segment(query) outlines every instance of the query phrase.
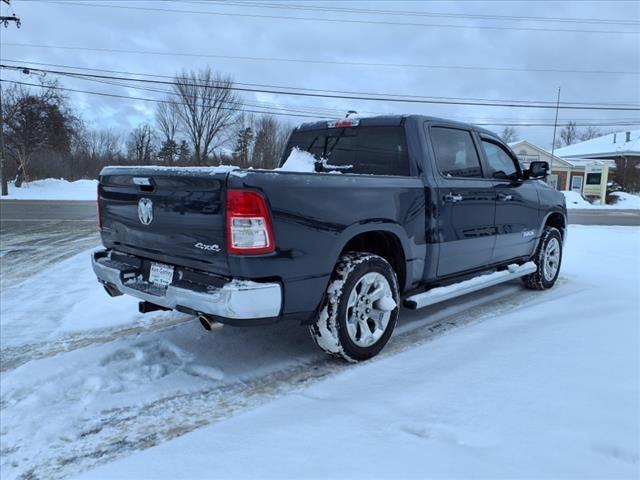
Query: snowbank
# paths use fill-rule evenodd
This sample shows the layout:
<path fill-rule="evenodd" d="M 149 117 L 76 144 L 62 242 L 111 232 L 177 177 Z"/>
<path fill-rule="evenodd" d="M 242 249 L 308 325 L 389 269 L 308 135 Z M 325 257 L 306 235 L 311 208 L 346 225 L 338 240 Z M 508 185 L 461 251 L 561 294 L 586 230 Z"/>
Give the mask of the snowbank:
<path fill-rule="evenodd" d="M 640 209 L 640 195 L 623 192 L 616 192 L 611 194 L 619 199 L 614 205 L 610 206 L 614 208 L 635 209 Z"/>
<path fill-rule="evenodd" d="M 572 226 L 559 284 L 548 292 L 531 292 L 519 288 L 511 299 L 518 307 L 506 312 L 497 308 L 481 323 L 452 330 L 446 335 L 341 371 L 306 388 L 293 385 L 289 394 L 271 403 L 88 472 L 81 479 L 103 479 L 297 478 L 638 478 L 639 469 L 639 389 L 640 367 L 638 363 L 640 258 L 636 255 L 640 232 L 637 228 Z M 422 314 L 403 311 L 400 322 Z"/>
<path fill-rule="evenodd" d="M 610 195 L 618 197 L 618 201 L 614 204 L 601 205 L 599 204 L 592 204 L 585 200 L 579 193 L 571 191 L 562 191 L 565 197 L 568 210 L 569 209 L 634 209 L 632 210 L 640 209 L 640 196 L 624 192 L 615 192 Z"/>
<path fill-rule="evenodd" d="M 572 191 L 562 191 L 565 197 L 566 204 L 568 209 L 575 208 L 591 208 L 594 206 L 588 202 L 584 199 L 580 193 Z"/>
<path fill-rule="evenodd" d="M 16 188 L 13 183 L 9 183 L 9 196 L 0 196 L 0 199 L 19 200 L 63 200 L 94 201 L 96 198 L 97 180 L 79 180 L 72 182 L 61 179 L 54 179 L 50 178 L 26 183 L 20 188 Z"/>

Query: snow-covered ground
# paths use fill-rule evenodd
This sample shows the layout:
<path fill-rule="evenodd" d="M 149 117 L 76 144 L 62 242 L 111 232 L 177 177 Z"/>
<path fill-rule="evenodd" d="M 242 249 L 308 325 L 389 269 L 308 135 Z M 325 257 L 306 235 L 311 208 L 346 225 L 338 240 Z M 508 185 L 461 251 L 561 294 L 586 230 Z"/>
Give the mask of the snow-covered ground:
<path fill-rule="evenodd" d="M 571 226 L 560 280 L 554 289 L 544 292 L 527 291 L 517 281 L 418 311 L 402 311 L 397 332 L 380 357 L 355 367 L 325 356 L 312 343 L 304 329 L 288 324 L 246 329 L 225 327 L 206 333 L 194 318 L 168 311 L 139 316 L 132 299 L 106 297 L 92 277 L 87 251 L 1 292 L 2 386 L 0 400 L 0 466 L 3 479 L 21 478 L 146 478 L 329 477 L 334 478 L 467 477 L 639 478 L 640 395 L 639 390 L 640 228 Z"/>
<path fill-rule="evenodd" d="M 26 183 L 21 188 L 16 188 L 11 181 L 8 186 L 9 190 L 9 196 L 0 196 L 0 199 L 17 200 L 69 200 L 90 201 L 96 199 L 97 180 L 79 180 L 72 182 L 61 179 L 48 178 L 43 180 L 38 180 Z"/>
<path fill-rule="evenodd" d="M 590 203 L 583 198 L 579 193 L 571 191 L 562 191 L 565 197 L 566 203 L 568 209 L 615 209 L 636 210 L 640 210 L 640 195 L 623 192 L 615 192 L 610 195 L 619 198 L 615 204 L 600 205 L 599 202 L 595 204 Z"/>

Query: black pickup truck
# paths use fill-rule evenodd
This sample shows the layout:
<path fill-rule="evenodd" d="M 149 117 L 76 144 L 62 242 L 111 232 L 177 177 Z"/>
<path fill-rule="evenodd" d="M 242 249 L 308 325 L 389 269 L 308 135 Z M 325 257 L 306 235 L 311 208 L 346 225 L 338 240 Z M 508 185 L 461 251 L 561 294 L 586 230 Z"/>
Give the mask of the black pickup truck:
<path fill-rule="evenodd" d="M 531 289 L 551 288 L 558 276 L 566 230 L 566 209 L 563 195 L 539 180 L 547 176 L 548 163 L 534 162 L 524 171 L 513 152 L 492 132 L 465 124 L 420 115 L 399 115 L 302 124 L 292 132 L 281 165 L 293 154 L 312 156 L 312 171 L 270 170 L 241 170 L 232 168 L 106 167 L 99 176 L 98 203 L 101 234 L 105 249 L 93 253 L 93 271 L 111 296 L 127 294 L 140 298 L 140 312 L 173 309 L 198 316 L 205 329 L 217 322 L 243 326 L 292 319 L 309 326 L 312 337 L 323 350 L 351 361 L 365 360 L 379 353 L 393 332 L 401 304 L 408 308 L 418 308 L 518 277 Z"/>

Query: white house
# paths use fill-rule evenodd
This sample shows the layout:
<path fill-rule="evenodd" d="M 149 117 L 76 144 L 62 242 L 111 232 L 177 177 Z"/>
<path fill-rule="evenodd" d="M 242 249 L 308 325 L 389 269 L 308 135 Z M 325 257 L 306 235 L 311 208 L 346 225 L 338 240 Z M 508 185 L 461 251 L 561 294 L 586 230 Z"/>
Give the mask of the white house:
<path fill-rule="evenodd" d="M 615 169 L 613 178 L 622 186 L 625 191 L 640 191 L 640 129 L 616 132 L 558 149 L 555 153 L 567 161 L 578 164 L 595 160 L 609 164 L 611 169 L 613 164 Z"/>
<path fill-rule="evenodd" d="M 586 164 L 593 161 L 577 160 L 568 160 L 557 155 L 553 155 L 548 151 L 537 146 L 525 140 L 509 143 L 510 148 L 514 151 L 524 168 L 527 168 L 531 161 L 545 161 L 549 163 L 551 170 L 548 180 L 549 185 L 559 190 L 572 190 L 581 192 L 582 188 L 584 173 Z"/>

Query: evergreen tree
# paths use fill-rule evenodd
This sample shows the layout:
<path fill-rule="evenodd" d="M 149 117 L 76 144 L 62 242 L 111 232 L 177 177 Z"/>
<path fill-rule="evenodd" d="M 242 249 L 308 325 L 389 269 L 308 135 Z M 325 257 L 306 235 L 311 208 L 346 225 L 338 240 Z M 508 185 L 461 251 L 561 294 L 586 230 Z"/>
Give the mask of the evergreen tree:
<path fill-rule="evenodd" d="M 249 126 L 239 130 L 236 141 L 233 153 L 233 162 L 241 168 L 245 168 L 249 166 L 250 152 L 254 136 L 253 129 Z"/>
<path fill-rule="evenodd" d="M 178 163 L 181 165 L 187 165 L 191 163 L 191 154 L 190 149 L 188 143 L 184 140 L 182 140 L 179 146 L 178 151 Z"/>
<path fill-rule="evenodd" d="M 158 158 L 164 163 L 169 164 L 173 164 L 178 161 L 179 157 L 179 147 L 177 143 L 173 140 L 166 140 L 162 142 L 159 152 L 158 150 Z"/>

